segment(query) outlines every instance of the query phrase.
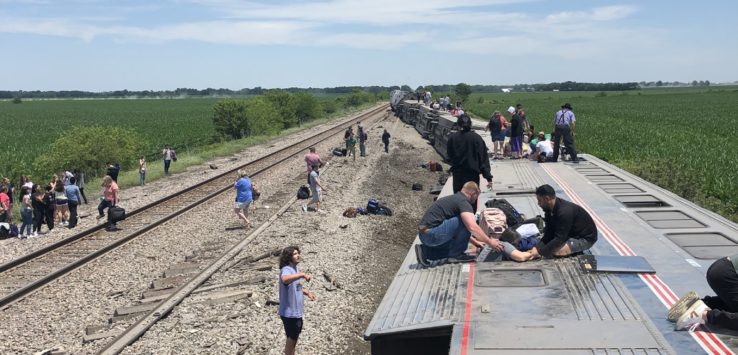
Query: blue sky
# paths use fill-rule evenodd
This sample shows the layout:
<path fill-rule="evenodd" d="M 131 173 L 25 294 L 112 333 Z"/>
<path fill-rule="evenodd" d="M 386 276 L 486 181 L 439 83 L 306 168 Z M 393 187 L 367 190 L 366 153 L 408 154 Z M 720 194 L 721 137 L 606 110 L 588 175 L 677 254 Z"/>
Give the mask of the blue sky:
<path fill-rule="evenodd" d="M 0 0 L 0 90 L 155 90 L 179 88 L 324 87 L 351 85 L 411 85 L 468 83 L 473 84 L 539 83 L 565 80 L 595 82 L 710 80 L 714 82 L 738 81 L 738 20 L 738 1 L 654 1 L 416 0 L 238 1 L 224 0 L 106 1 Z"/>

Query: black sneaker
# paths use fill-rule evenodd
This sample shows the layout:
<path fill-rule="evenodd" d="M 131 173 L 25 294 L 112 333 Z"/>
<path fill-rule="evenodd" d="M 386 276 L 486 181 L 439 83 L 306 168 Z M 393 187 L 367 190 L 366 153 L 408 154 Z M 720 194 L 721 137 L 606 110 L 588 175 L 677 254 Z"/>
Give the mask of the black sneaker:
<path fill-rule="evenodd" d="M 462 254 L 456 257 L 446 259 L 448 263 L 463 263 L 472 262 L 476 260 L 476 257 L 468 254 Z"/>
<path fill-rule="evenodd" d="M 427 260 L 423 252 L 421 244 L 416 244 L 415 247 L 416 258 L 419 265 L 421 265 L 424 267 L 430 267 L 430 265 Z"/>

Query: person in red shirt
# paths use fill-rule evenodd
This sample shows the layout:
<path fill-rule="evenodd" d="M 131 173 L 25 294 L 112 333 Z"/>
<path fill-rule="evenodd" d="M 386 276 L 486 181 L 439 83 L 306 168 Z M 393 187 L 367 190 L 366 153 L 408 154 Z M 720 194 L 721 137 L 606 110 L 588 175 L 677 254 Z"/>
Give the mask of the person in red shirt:
<path fill-rule="evenodd" d="M 7 193 L 9 188 L 5 185 L 1 185 L 0 188 L 0 222 L 9 222 L 10 210 L 10 199 Z"/>

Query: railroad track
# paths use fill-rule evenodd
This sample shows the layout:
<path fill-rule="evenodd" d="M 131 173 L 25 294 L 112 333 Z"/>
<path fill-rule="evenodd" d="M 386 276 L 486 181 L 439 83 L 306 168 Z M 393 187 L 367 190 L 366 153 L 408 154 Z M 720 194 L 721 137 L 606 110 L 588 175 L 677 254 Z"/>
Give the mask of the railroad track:
<path fill-rule="evenodd" d="M 254 176 L 296 155 L 304 152 L 308 147 L 328 139 L 341 132 L 348 126 L 386 110 L 388 105 L 382 105 L 352 119 L 325 130 L 313 136 L 220 174 L 214 177 L 132 211 L 128 212 L 126 220 L 118 223 L 120 230 L 113 232 L 106 232 L 103 224 L 91 228 L 1 265 L 0 266 L 0 308 L 4 308 L 68 273 L 112 250 L 122 245 L 232 188 L 233 173 L 240 169 L 247 169 Z"/>

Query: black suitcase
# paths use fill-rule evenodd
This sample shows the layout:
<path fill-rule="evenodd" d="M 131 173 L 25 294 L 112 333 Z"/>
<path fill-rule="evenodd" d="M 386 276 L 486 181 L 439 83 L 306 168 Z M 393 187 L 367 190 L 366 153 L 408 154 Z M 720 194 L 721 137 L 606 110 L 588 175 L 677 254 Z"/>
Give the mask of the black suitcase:
<path fill-rule="evenodd" d="M 126 212 L 124 208 L 120 207 L 111 207 L 109 210 L 109 221 L 114 223 L 120 221 L 125 220 L 126 218 Z"/>

